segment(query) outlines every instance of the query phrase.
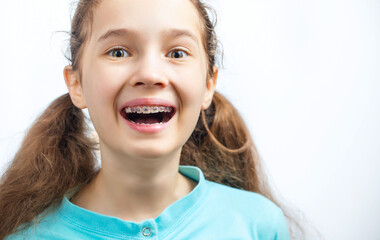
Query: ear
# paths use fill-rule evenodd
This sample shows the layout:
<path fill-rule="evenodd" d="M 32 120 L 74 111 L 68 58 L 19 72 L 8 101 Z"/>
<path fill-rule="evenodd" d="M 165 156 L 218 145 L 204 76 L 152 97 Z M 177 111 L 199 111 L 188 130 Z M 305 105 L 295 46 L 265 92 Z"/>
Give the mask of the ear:
<path fill-rule="evenodd" d="M 211 104 L 215 90 L 216 85 L 217 81 L 218 73 L 218 68 L 215 66 L 213 67 L 214 75 L 207 80 L 206 86 L 206 90 L 203 101 L 202 106 L 202 110 L 204 110 L 208 108 Z"/>
<path fill-rule="evenodd" d="M 79 73 L 78 72 L 73 70 L 71 65 L 64 67 L 64 74 L 65 82 L 69 92 L 72 101 L 75 106 L 81 109 L 82 109 L 86 108 L 86 104 L 83 95 L 82 85 L 81 85 Z"/>

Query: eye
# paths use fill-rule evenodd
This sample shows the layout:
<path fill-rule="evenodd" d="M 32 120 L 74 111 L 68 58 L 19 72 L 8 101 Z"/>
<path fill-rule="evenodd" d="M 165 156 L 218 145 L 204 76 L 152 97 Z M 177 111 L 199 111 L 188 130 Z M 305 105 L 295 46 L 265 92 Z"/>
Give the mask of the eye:
<path fill-rule="evenodd" d="M 169 51 L 168 57 L 176 59 L 179 59 L 184 58 L 188 56 L 188 54 L 183 50 L 175 49 L 177 50 L 174 50 L 170 52 Z"/>
<path fill-rule="evenodd" d="M 129 56 L 129 53 L 124 49 L 120 48 L 116 48 L 111 50 L 108 52 L 108 55 L 114 58 L 124 58 Z"/>

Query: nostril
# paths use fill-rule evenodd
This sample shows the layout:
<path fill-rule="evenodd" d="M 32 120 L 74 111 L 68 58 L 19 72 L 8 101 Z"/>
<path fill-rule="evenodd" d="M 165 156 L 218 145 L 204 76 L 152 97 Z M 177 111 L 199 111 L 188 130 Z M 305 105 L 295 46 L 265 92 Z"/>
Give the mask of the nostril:
<path fill-rule="evenodd" d="M 165 77 L 154 74 L 155 75 L 143 76 L 135 76 L 130 82 L 131 85 L 135 87 L 157 87 L 161 88 L 166 86 L 168 84 L 168 80 Z"/>
<path fill-rule="evenodd" d="M 149 86 L 153 86 L 164 87 L 165 85 L 165 84 L 161 82 L 149 83 L 139 82 L 137 82 L 133 85 L 136 86 L 145 86 L 145 85 Z"/>
<path fill-rule="evenodd" d="M 153 85 L 163 87 L 165 84 L 161 82 L 158 82 Z"/>

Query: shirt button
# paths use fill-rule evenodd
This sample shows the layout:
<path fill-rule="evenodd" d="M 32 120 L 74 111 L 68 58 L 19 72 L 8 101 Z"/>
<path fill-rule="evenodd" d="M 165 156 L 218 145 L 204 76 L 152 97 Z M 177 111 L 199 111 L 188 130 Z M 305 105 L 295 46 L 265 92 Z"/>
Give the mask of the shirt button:
<path fill-rule="evenodd" d="M 152 233 L 150 228 L 149 227 L 145 227 L 142 231 L 142 234 L 146 237 L 147 237 L 151 236 L 151 232 Z"/>

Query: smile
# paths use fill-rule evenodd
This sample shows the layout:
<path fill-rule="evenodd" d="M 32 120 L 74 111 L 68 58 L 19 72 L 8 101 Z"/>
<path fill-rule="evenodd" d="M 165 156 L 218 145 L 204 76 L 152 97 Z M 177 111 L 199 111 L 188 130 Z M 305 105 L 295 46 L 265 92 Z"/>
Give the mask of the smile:
<path fill-rule="evenodd" d="M 171 125 L 171 119 L 176 115 L 176 109 L 174 104 L 170 101 L 164 99 L 156 98 L 138 98 L 127 102 L 122 105 L 119 112 L 121 116 L 129 127 L 134 130 L 141 133 L 148 134 L 157 133 L 162 131 Z"/>
<path fill-rule="evenodd" d="M 167 106 L 162 106 L 156 105 L 158 106 L 133 106 L 124 108 L 122 112 L 122 116 L 127 120 L 131 122 L 136 124 L 147 125 L 162 124 L 166 123 L 172 118 L 175 113 L 175 111 L 173 107 Z"/>

